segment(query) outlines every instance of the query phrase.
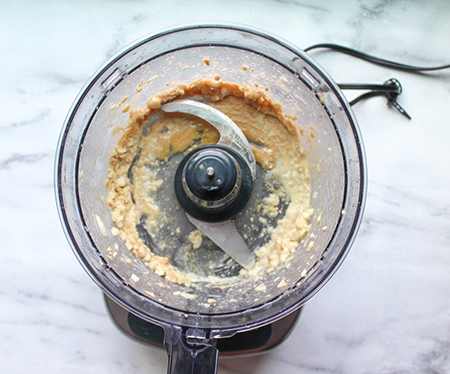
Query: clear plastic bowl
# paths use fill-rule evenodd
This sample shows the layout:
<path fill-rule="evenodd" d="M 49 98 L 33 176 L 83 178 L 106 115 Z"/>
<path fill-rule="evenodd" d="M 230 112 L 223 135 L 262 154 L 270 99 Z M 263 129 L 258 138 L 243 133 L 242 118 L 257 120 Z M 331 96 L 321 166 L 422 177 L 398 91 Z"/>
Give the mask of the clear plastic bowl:
<path fill-rule="evenodd" d="M 333 80 L 304 52 L 285 41 L 261 31 L 238 25 L 203 25 L 184 26 L 160 32 L 137 41 L 114 56 L 99 69 L 85 86 L 76 100 L 66 120 L 60 137 L 55 170 L 57 203 L 64 230 L 73 250 L 83 267 L 110 298 L 136 316 L 165 327 L 166 347 L 169 354 L 169 372 L 209 372 L 216 367 L 217 351 L 214 347 L 214 340 L 265 325 L 285 316 L 303 305 L 329 280 L 346 256 L 358 230 L 364 208 L 366 189 L 366 166 L 361 136 L 350 106 Z M 295 123 L 304 130 L 301 140 L 311 166 L 311 205 L 314 209 L 310 233 L 314 233 L 314 252 L 304 250 L 311 240 L 309 236 L 301 242 L 288 267 L 280 267 L 265 276 L 266 292 L 256 298 L 251 295 L 256 283 L 248 279 L 231 287 L 225 292 L 212 288 L 196 289 L 196 303 L 184 296 L 190 288 L 172 283 L 157 275 L 134 258 L 131 266 L 124 261 L 131 254 L 117 237 L 102 235 L 96 220 L 98 215 L 106 228 L 114 226 L 106 204 L 106 190 L 104 183 L 107 177 L 109 157 L 120 136 L 116 128 L 126 126 L 129 113 L 121 113 L 113 117 L 109 108 L 127 95 L 135 108 L 144 106 L 148 98 L 167 89 L 167 83 L 188 83 L 198 78 L 212 78 L 219 73 L 223 81 L 270 88 L 268 94 L 272 100 L 282 105 L 284 114 L 299 118 Z M 118 257 L 109 259 L 107 249 L 119 241 Z M 229 300 L 239 294 L 248 295 L 232 305 Z M 138 94 L 135 89 L 138 84 L 151 78 Z M 212 293 L 217 304 L 204 307 Z M 278 288 L 281 277 L 287 280 L 285 286 Z M 133 273 L 140 278 L 140 282 L 132 282 Z M 206 58 L 215 63 L 210 66 L 202 61 Z M 243 72 L 243 64 L 254 69 Z"/>

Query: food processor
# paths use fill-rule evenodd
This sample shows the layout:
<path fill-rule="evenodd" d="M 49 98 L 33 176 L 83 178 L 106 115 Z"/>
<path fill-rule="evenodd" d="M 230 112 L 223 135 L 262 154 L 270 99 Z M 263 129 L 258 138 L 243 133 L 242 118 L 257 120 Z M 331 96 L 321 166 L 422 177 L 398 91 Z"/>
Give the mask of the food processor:
<path fill-rule="evenodd" d="M 281 39 L 262 31 L 239 25 L 202 24 L 176 27 L 141 39 L 109 59 L 94 75 L 81 91 L 67 117 L 60 137 L 55 166 L 56 195 L 61 221 L 69 242 L 80 263 L 105 295 L 107 307 L 116 325 L 128 335 L 143 342 L 165 348 L 169 358 L 168 373 L 216 373 L 218 355 L 248 354 L 268 350 L 283 341 L 295 324 L 302 306 L 331 278 L 346 256 L 358 231 L 364 207 L 366 190 L 366 168 L 363 144 L 353 112 L 338 86 L 314 60 L 300 49 Z M 169 223 L 155 239 L 138 224 L 137 229 L 142 240 L 159 255 L 164 256 L 184 271 L 222 278 L 223 282 L 179 284 L 159 275 L 131 252 L 117 233 L 107 202 L 107 181 L 110 157 L 128 125 L 134 109 L 145 107 L 150 98 L 180 84 L 188 84 L 198 79 L 222 81 L 262 90 L 274 102 L 281 106 L 285 117 L 292 120 L 310 166 L 311 180 L 310 186 L 312 215 L 309 219 L 309 230 L 291 256 L 261 278 L 239 277 L 241 269 L 252 266 L 253 251 L 267 241 L 268 235 L 262 235 L 263 226 L 256 223 L 250 231 L 245 231 L 248 223 L 258 217 L 258 205 L 269 193 L 264 182 L 266 171 L 253 161 L 248 141 L 224 118 L 218 119 L 204 108 L 208 102 L 198 97 L 188 98 L 184 104 L 174 99 L 160 107 L 163 112 L 187 112 L 197 105 L 201 108 L 193 114 L 218 128 L 221 138 L 218 144 L 186 154 L 174 155 L 165 165 L 157 164 L 156 171 L 164 182 L 158 194 L 159 203 L 170 213 Z M 198 227 L 208 238 L 186 257 L 182 238 Z M 225 175 L 234 175 L 225 195 L 218 195 L 212 180 L 226 168 Z M 226 206 L 226 218 L 211 219 L 210 209 L 221 209 Z M 180 232 L 167 248 L 162 248 L 162 239 L 170 238 L 175 230 Z M 241 244 L 230 245 L 231 239 Z M 151 120 L 143 130 L 151 128 Z"/>

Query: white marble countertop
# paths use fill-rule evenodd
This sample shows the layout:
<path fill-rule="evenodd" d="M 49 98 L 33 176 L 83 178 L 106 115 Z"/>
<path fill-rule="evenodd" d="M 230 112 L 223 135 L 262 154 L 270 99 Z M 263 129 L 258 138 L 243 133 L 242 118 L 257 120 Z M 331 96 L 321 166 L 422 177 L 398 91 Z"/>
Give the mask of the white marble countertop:
<path fill-rule="evenodd" d="M 131 341 L 116 329 L 107 316 L 101 293 L 75 259 L 64 236 L 56 210 L 53 187 L 53 165 L 57 140 L 65 117 L 79 90 L 95 70 L 112 54 L 137 38 L 161 28 L 185 22 L 218 20 L 237 22 L 265 29 L 303 48 L 322 41 L 338 43 L 386 58 L 417 65 L 435 65 L 450 63 L 450 4 L 444 0 L 424 3 L 419 1 L 321 1 L 284 0 L 246 1 L 168 0 L 164 1 L 40 2 L 2 2 L 0 16 L 0 77 L 0 237 L 2 260 L 0 264 L 0 345 L 1 371 L 7 373 L 162 373 L 166 371 L 166 354 Z M 398 101 L 413 117 L 411 122 L 387 106 L 384 98 L 371 99 L 354 106 L 366 146 L 369 174 L 369 189 L 365 215 L 359 235 L 346 261 L 332 280 L 306 306 L 297 326 L 287 341 L 275 350 L 258 357 L 220 360 L 219 374 L 240 373 L 450 373 L 450 125 L 448 117 L 450 102 L 450 71 L 418 75 L 394 71 L 332 52 L 318 52 L 313 55 L 338 83 L 360 82 L 381 83 L 393 76 L 400 80 L 404 91 Z M 347 91 L 349 99 L 356 95 Z"/>

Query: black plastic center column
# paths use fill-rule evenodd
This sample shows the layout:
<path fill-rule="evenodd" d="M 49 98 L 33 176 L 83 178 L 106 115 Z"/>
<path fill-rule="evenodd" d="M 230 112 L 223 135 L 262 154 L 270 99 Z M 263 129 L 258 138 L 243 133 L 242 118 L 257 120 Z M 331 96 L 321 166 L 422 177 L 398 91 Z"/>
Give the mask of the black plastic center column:
<path fill-rule="evenodd" d="M 190 159 L 186 165 L 185 173 L 186 183 L 189 190 L 196 196 L 204 200 L 218 200 L 222 199 L 231 193 L 237 182 L 238 178 L 238 168 L 234 159 L 227 153 L 218 149 L 206 149 L 196 154 Z"/>
<path fill-rule="evenodd" d="M 188 154 L 181 162 L 175 175 L 175 192 L 180 204 L 187 213 L 197 219 L 208 222 L 217 222 L 229 220 L 241 211 L 248 201 L 252 190 L 252 180 L 250 168 L 241 156 L 231 149 L 223 146 L 214 145 L 201 147 Z"/>

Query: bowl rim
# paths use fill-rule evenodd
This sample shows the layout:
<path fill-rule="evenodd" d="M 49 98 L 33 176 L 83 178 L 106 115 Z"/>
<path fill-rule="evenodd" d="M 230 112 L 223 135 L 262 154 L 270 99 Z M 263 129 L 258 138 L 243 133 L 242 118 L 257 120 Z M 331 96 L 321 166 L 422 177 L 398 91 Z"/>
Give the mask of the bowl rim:
<path fill-rule="evenodd" d="M 254 27 L 236 23 L 211 22 L 203 23 L 188 23 L 165 28 L 142 37 L 124 47 L 111 57 L 99 68 L 95 72 L 83 87 L 72 105 L 64 122 L 58 142 L 55 160 L 55 193 L 58 212 L 63 229 L 71 247 L 81 265 L 93 280 L 110 298 L 133 314 L 151 322 L 164 326 L 176 325 L 185 326 L 199 326 L 198 318 L 178 320 L 176 322 L 146 314 L 142 309 L 130 305 L 120 298 L 112 285 L 105 281 L 104 276 L 98 273 L 83 255 L 70 229 L 69 219 L 65 213 L 62 187 L 60 180 L 65 143 L 71 122 L 77 110 L 92 87 L 106 71 L 124 56 L 134 49 L 155 39 L 174 33 L 187 30 L 205 28 L 229 29 L 246 32 L 267 39 L 284 47 L 301 57 L 317 71 L 331 89 L 339 101 L 349 121 L 358 154 L 360 178 L 359 192 L 355 216 L 345 242 L 334 263 L 321 278 L 321 282 L 310 290 L 303 298 L 284 307 L 272 315 L 267 317 L 235 324 L 215 326 L 211 324 L 203 327 L 210 329 L 218 338 L 229 332 L 250 330 L 276 321 L 291 313 L 306 303 L 328 282 L 338 269 L 346 257 L 355 239 L 362 220 L 367 194 L 367 169 L 365 152 L 360 130 L 355 117 L 351 108 L 338 86 L 322 67 L 313 59 L 302 50 L 284 39 L 268 32 Z M 201 314 L 209 320 L 228 318 L 238 315 L 249 314 L 249 310 L 216 315 L 210 314 Z M 265 308 L 265 304 L 251 309 L 253 311 Z M 180 312 L 174 309 L 162 305 L 163 309 Z M 279 297 L 268 302 L 271 306 Z M 186 313 L 190 316 L 196 313 Z"/>

